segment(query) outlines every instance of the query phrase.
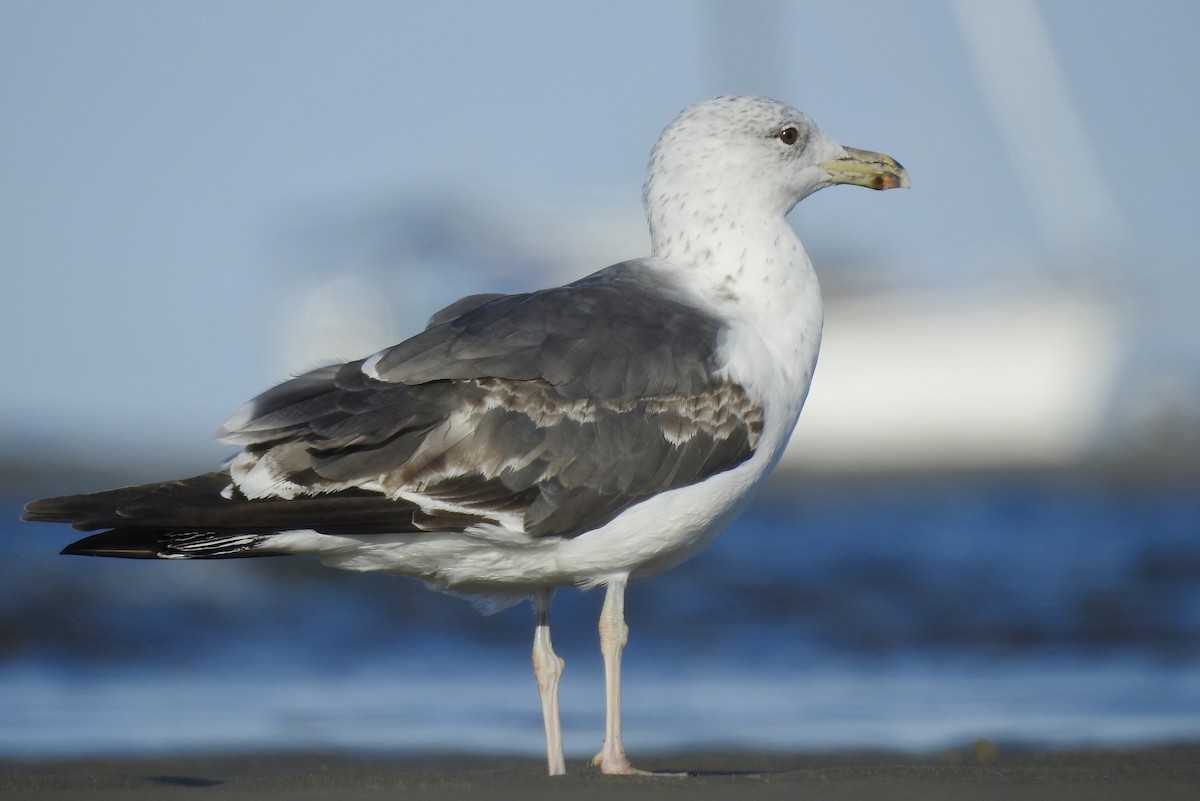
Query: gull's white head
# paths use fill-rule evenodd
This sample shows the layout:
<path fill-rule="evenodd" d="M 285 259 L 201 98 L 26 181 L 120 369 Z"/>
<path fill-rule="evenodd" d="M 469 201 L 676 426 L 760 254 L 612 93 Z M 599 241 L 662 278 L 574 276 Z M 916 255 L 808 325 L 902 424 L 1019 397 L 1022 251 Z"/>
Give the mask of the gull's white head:
<path fill-rule="evenodd" d="M 824 187 L 843 182 L 881 190 L 909 186 L 907 173 L 895 160 L 881 154 L 843 147 L 822 133 L 809 117 L 783 103 L 761 97 L 731 96 L 702 101 L 683 110 L 664 130 L 652 152 L 644 194 L 653 239 L 664 229 L 697 225 L 718 225 L 735 217 L 783 217 L 800 199 Z"/>

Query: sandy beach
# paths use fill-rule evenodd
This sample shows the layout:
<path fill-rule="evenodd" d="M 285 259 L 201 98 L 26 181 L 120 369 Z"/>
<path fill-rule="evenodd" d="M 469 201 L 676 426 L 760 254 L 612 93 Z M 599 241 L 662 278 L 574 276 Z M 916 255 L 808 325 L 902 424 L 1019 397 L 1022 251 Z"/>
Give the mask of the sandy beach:
<path fill-rule="evenodd" d="M 216 799 L 268 798 L 288 799 L 479 798 L 537 800 L 621 798 L 862 800 L 883 801 L 894 799 L 1000 801 L 1145 799 L 1190 801 L 1200 796 L 1200 742 L 1145 749 L 1041 752 L 1006 749 L 985 743 L 923 756 L 880 753 L 845 753 L 774 755 L 739 753 L 681 753 L 639 760 L 643 768 L 666 771 L 687 770 L 686 776 L 604 777 L 573 760 L 568 776 L 547 778 L 541 760 L 466 756 L 406 757 L 345 754 L 306 754 L 74 759 L 0 759 L 0 798 L 77 799 Z"/>

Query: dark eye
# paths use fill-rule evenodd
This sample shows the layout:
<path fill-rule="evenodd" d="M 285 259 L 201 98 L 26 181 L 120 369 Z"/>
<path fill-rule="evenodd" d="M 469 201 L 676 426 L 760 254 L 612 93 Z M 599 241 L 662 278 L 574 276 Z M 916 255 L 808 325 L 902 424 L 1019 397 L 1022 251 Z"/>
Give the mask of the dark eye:
<path fill-rule="evenodd" d="M 779 140 L 786 145 L 790 146 L 796 144 L 800 138 L 800 134 L 799 129 L 793 126 L 789 126 L 779 131 L 776 135 Z"/>

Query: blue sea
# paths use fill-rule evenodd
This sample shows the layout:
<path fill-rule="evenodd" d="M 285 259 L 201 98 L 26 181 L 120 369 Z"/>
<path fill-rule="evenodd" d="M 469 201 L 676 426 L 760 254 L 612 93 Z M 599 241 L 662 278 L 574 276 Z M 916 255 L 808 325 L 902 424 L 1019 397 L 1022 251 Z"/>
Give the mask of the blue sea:
<path fill-rule="evenodd" d="M 1076 476 L 972 476 L 885 480 L 779 480 L 710 549 L 674 572 L 630 587 L 627 603 L 630 640 L 625 656 L 625 724 L 631 754 L 690 748 L 813 750 L 836 748 L 944 749 L 982 738 L 1031 746 L 1125 746 L 1200 739 L 1200 493 L 1183 489 Z M 17 523 L 21 499 L 9 497 L 0 511 L 0 755 L 43 756 L 288 749 L 353 749 L 394 753 L 446 751 L 537 755 L 545 748 L 530 661 L 532 613 L 528 603 L 485 617 L 466 602 L 396 577 L 334 571 L 300 558 L 151 562 L 58 556 L 73 534 L 66 527 Z M 603 593 L 558 592 L 552 620 L 555 647 L 567 663 L 561 695 L 566 748 L 575 757 L 596 752 L 603 733 L 603 693 L 595 623 Z"/>

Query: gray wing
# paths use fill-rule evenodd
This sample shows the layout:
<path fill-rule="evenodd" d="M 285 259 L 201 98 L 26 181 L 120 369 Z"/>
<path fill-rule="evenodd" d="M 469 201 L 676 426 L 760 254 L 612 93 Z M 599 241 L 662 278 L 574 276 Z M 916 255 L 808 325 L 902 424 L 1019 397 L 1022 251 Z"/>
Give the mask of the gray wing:
<path fill-rule="evenodd" d="M 631 400 L 648 395 L 703 393 L 712 382 L 711 372 L 721 325 L 719 320 L 672 297 L 671 288 L 637 270 L 638 261 L 623 263 L 569 285 L 520 295 L 469 297 L 436 314 L 426 331 L 371 358 L 367 363 L 368 372 L 382 381 L 418 384 L 430 381 L 485 377 L 546 381 L 570 399 L 597 398 Z"/>
<path fill-rule="evenodd" d="M 628 507 L 658 492 L 691 484 L 741 463 L 751 455 L 761 430 L 762 412 L 742 388 L 719 377 L 715 363 L 720 321 L 674 298 L 665 287 L 649 283 L 633 262 L 617 266 L 570 285 L 526 294 L 467 298 L 436 315 L 423 333 L 365 360 L 318 369 L 272 389 L 247 404 L 225 426 L 223 439 L 247 446 L 232 470 L 236 484 L 252 498 L 278 493 L 301 499 L 365 487 L 418 504 L 423 529 L 460 528 L 473 522 L 515 520 L 529 536 L 575 536 L 606 523 Z"/>

